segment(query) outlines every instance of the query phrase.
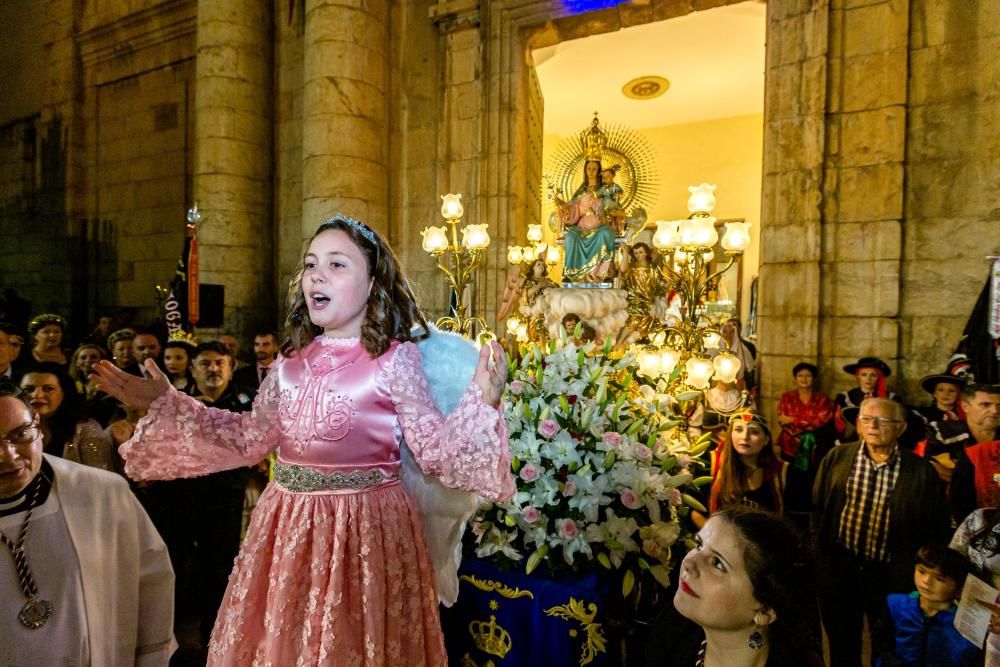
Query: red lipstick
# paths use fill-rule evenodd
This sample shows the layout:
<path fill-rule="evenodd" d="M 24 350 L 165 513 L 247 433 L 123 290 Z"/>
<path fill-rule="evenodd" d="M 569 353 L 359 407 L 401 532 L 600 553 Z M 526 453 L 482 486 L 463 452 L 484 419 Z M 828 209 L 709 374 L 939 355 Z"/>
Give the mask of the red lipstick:
<path fill-rule="evenodd" d="M 692 588 L 682 579 L 680 581 L 680 590 L 689 595 L 695 598 L 700 598 L 700 596 L 696 594 Z"/>

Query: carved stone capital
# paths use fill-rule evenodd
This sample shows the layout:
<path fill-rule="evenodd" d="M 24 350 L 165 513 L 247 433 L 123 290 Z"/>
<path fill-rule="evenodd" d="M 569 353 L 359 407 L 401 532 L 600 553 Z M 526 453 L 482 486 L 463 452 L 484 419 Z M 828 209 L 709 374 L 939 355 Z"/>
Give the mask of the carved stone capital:
<path fill-rule="evenodd" d="M 465 29 L 476 28 L 480 25 L 480 0 L 441 0 L 436 4 L 430 7 L 428 14 L 430 19 L 438 28 L 441 33 L 445 34 Z"/>

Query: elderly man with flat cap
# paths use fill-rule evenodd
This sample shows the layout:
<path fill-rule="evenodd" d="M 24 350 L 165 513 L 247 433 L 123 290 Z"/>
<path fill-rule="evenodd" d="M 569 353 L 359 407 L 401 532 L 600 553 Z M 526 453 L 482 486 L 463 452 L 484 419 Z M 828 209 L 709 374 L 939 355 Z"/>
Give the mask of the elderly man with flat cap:
<path fill-rule="evenodd" d="M 176 645 L 173 635 L 173 574 L 165 545 L 122 477 L 105 471 L 44 455 L 37 416 L 14 385 L 0 384 L 0 608 L 0 665 L 93 665 L 102 667 L 167 665 Z"/>

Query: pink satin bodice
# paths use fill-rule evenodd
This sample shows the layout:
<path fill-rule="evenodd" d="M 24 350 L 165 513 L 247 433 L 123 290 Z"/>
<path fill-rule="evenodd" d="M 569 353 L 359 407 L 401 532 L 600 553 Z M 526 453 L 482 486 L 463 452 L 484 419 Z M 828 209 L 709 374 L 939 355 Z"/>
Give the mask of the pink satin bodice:
<path fill-rule="evenodd" d="M 399 447 L 401 436 L 394 403 L 384 382 L 380 382 L 382 370 L 390 363 L 399 346 L 395 341 L 387 353 L 373 360 L 357 339 L 334 339 L 322 337 L 306 348 L 300 356 L 284 359 L 277 369 L 280 391 L 278 418 L 281 429 L 278 442 L 278 456 L 283 462 L 308 466 L 325 472 L 379 469 L 388 477 L 398 476 L 400 461 Z"/>
<path fill-rule="evenodd" d="M 261 386 L 251 412 L 239 414 L 212 408 L 171 388 L 151 404 L 147 416 L 140 421 L 132 438 L 120 448 L 127 476 L 137 480 L 167 479 L 195 476 L 255 464 L 277 449 L 281 462 L 313 468 L 324 473 L 379 470 L 390 478 L 400 473 L 400 443 L 404 440 L 424 474 L 436 476 L 445 486 L 477 492 L 486 498 L 504 500 L 515 492 L 503 413 L 485 403 L 476 382 L 470 384 L 455 409 L 446 417 L 437 410 L 423 372 L 419 349 L 412 343 L 393 343 L 388 352 L 373 360 L 357 338 L 335 339 L 321 336 L 290 357 L 279 357 Z"/>

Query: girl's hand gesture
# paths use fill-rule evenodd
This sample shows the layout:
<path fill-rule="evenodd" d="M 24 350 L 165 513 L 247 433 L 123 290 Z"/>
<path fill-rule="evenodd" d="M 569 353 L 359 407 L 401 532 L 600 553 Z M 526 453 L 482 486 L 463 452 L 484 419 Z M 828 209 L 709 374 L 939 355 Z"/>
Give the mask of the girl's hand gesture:
<path fill-rule="evenodd" d="M 146 359 L 143 368 L 149 379 L 126 373 L 107 360 L 103 360 L 92 366 L 92 372 L 98 388 L 119 400 L 128 408 L 139 411 L 147 411 L 152 402 L 164 394 L 170 387 L 170 381 L 158 367 L 153 359 Z"/>
<path fill-rule="evenodd" d="M 507 379 L 507 361 L 502 347 L 495 341 L 491 341 L 482 347 L 476 371 L 473 380 L 479 387 L 483 395 L 484 402 L 493 407 L 498 407 Z"/>

